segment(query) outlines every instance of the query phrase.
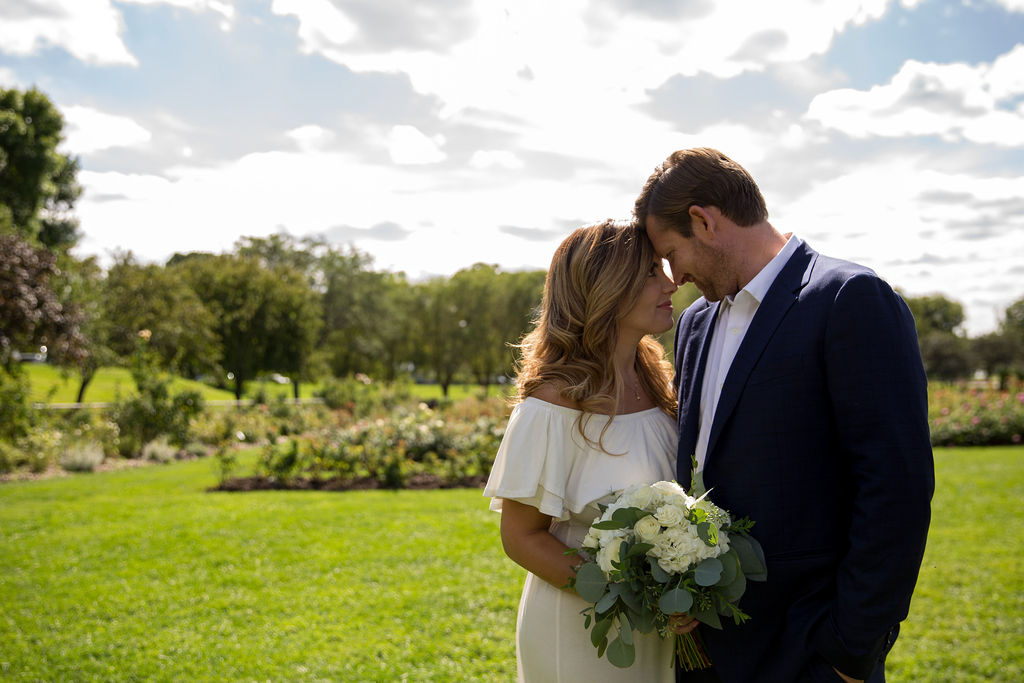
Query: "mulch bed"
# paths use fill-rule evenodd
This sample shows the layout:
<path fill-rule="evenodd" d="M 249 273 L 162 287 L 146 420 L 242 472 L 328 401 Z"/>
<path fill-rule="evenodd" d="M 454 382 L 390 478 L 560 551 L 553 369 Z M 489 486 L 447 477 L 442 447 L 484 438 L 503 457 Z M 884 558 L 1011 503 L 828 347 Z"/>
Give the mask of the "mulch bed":
<path fill-rule="evenodd" d="M 354 479 L 337 477 L 325 479 L 312 479 L 298 478 L 285 481 L 273 477 L 257 476 L 229 478 L 219 485 L 208 489 L 210 491 L 240 492 L 267 490 L 305 490 L 328 491 L 370 490 L 386 488 L 375 478 L 358 478 Z M 466 477 L 456 481 L 447 480 L 436 475 L 426 474 L 414 474 L 405 480 L 402 489 L 417 490 L 463 488 L 483 488 L 488 477 L 481 475 Z"/>

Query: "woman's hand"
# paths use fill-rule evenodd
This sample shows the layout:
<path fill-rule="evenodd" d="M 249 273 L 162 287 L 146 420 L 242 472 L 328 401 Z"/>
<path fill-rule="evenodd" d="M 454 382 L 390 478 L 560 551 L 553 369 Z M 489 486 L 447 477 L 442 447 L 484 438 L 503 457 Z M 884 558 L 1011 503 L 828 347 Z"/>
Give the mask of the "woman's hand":
<path fill-rule="evenodd" d="M 566 555 L 567 546 L 549 533 L 552 517 L 542 513 L 535 507 L 509 499 L 502 499 L 501 536 L 504 549 L 509 558 L 532 573 L 558 588 L 564 588 L 575 575 L 574 568 L 583 562 L 579 555 Z"/>
<path fill-rule="evenodd" d="M 679 613 L 669 616 L 669 629 L 674 633 L 681 635 L 693 631 L 699 623 L 695 618 L 687 614 Z"/>

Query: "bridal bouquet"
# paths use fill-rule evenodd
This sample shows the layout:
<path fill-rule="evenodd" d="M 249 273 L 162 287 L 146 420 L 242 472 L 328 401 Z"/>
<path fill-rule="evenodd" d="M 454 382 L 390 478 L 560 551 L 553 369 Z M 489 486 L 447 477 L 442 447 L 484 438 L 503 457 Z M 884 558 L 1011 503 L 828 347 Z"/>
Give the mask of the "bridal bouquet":
<path fill-rule="evenodd" d="M 694 474 L 694 485 L 689 494 L 675 482 L 660 481 L 651 485 L 636 485 L 624 490 L 592 525 L 582 545 L 595 558 L 580 565 L 572 584 L 583 599 L 594 605 L 582 611 L 598 656 L 605 655 L 614 666 L 629 667 L 635 658 L 632 632 L 649 633 L 656 628 L 662 637 L 670 636 L 670 614 L 687 613 L 709 626 L 721 629 L 720 616 L 732 617 L 737 624 L 750 618 L 737 606 L 749 580 L 765 581 L 766 569 L 763 553 L 757 541 L 748 534 L 754 523 L 747 519 L 735 520 L 708 499 L 698 472 Z M 696 631 L 676 636 L 676 654 L 680 666 L 687 671 L 711 666 Z"/>

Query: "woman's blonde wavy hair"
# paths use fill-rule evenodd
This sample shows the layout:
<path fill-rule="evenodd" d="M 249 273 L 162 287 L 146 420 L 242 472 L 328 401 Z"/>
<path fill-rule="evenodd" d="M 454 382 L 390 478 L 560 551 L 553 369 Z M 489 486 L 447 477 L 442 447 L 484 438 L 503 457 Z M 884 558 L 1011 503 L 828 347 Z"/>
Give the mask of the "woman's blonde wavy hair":
<path fill-rule="evenodd" d="M 613 354 L 618 337 L 620 321 L 636 304 L 645 285 L 654 259 L 654 250 L 643 229 L 636 224 L 623 224 L 608 220 L 575 230 L 557 248 L 546 276 L 542 303 L 532 331 L 527 334 L 518 346 L 520 353 L 514 401 L 518 403 L 535 392 L 542 385 L 550 383 L 559 388 L 561 396 L 575 402 L 586 416 L 600 413 L 610 415 L 605 430 L 618 410 L 618 398 L 623 381 L 613 364 Z M 635 366 L 644 390 L 656 405 L 669 415 L 676 416 L 677 403 L 670 379 L 672 367 L 665 359 L 663 346 L 651 336 L 644 336 L 638 345 Z M 582 418 L 577 425 L 588 442 Z"/>

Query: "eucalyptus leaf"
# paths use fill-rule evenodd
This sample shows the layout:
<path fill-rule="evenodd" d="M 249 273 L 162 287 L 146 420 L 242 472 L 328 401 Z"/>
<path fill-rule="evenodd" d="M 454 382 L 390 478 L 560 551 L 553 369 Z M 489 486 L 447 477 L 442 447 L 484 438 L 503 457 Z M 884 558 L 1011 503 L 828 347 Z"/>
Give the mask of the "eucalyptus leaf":
<path fill-rule="evenodd" d="M 632 526 L 635 522 L 637 518 L 637 512 L 640 511 L 636 508 L 630 508 L 620 508 L 615 510 L 612 515 L 612 520 L 621 523 L 623 527 Z"/>
<path fill-rule="evenodd" d="M 619 615 L 620 623 L 620 637 L 627 645 L 633 645 L 633 636 L 632 631 L 633 627 L 626 613 L 622 613 Z"/>
<path fill-rule="evenodd" d="M 631 610 L 638 611 L 642 610 L 642 602 L 639 595 L 635 592 L 633 588 L 624 584 L 620 591 L 620 598 Z"/>
<path fill-rule="evenodd" d="M 669 615 L 677 613 L 686 613 L 693 606 L 693 597 L 690 592 L 683 588 L 677 588 L 666 591 L 659 600 L 659 609 L 664 613 Z"/>
<path fill-rule="evenodd" d="M 618 592 L 610 591 L 602 597 L 595 605 L 595 609 L 598 614 L 603 614 L 608 612 L 615 604 L 618 598 Z"/>
<path fill-rule="evenodd" d="M 654 545 L 649 543 L 636 543 L 629 547 L 629 551 L 626 557 L 631 557 L 641 555 L 645 555 L 648 551 L 654 547 Z"/>
<path fill-rule="evenodd" d="M 691 487 L 688 495 L 698 498 L 706 494 L 707 490 L 703 478 L 703 470 L 696 470 L 696 461 L 694 457 L 692 462 Z"/>
<path fill-rule="evenodd" d="M 736 576 L 732 582 L 728 584 L 719 586 L 720 595 L 732 602 L 736 602 L 742 596 L 746 589 L 746 576 L 741 572 L 736 572 Z"/>
<path fill-rule="evenodd" d="M 606 521 L 599 522 L 592 525 L 593 528 L 601 530 L 618 530 L 626 527 L 627 525 L 614 520 L 604 520 Z"/>
<path fill-rule="evenodd" d="M 595 562 L 588 562 L 581 565 L 578 569 L 576 576 L 575 588 L 580 597 L 586 601 L 591 603 L 595 603 L 603 597 L 607 590 L 608 582 L 604 573 Z"/>
<path fill-rule="evenodd" d="M 608 661 L 618 668 L 627 668 L 632 665 L 635 659 L 635 647 L 631 644 L 625 643 L 621 635 L 610 642 L 607 651 L 607 655 Z"/>
<path fill-rule="evenodd" d="M 610 617 L 596 621 L 593 629 L 591 632 L 591 642 L 595 647 L 599 647 L 603 641 L 606 641 L 606 636 L 614 620 Z"/>
<path fill-rule="evenodd" d="M 665 584 L 671 579 L 671 575 L 663 569 L 661 567 L 658 563 L 657 558 L 649 557 L 648 560 L 650 565 L 653 578 L 659 583 Z"/>
<path fill-rule="evenodd" d="M 745 534 L 732 534 L 730 538 L 730 546 L 736 553 L 740 561 L 742 571 L 748 579 L 758 581 L 765 581 L 767 578 L 766 565 L 762 549 L 756 540 Z"/>
<path fill-rule="evenodd" d="M 734 551 L 730 549 L 727 553 L 720 555 L 718 559 L 723 563 L 723 572 L 716 585 L 723 586 L 730 584 L 734 581 L 737 574 L 742 574 L 739 567 L 739 561 Z"/>
<path fill-rule="evenodd" d="M 713 547 L 718 545 L 718 532 L 715 526 L 709 522 L 704 521 L 697 524 L 698 535 L 706 545 Z"/>
<path fill-rule="evenodd" d="M 648 609 L 643 609 L 638 612 L 631 610 L 629 612 L 630 620 L 640 633 L 645 634 L 652 632 L 656 624 L 655 620 L 656 616 L 654 612 Z"/>
<path fill-rule="evenodd" d="M 719 615 L 713 604 L 706 610 L 691 611 L 691 615 L 701 622 L 716 629 L 721 630 L 722 626 Z"/>
<path fill-rule="evenodd" d="M 699 563 L 695 569 L 694 577 L 697 584 L 701 586 L 712 586 L 718 583 L 720 577 L 723 571 L 723 566 L 721 561 L 717 558 L 707 558 Z"/>

